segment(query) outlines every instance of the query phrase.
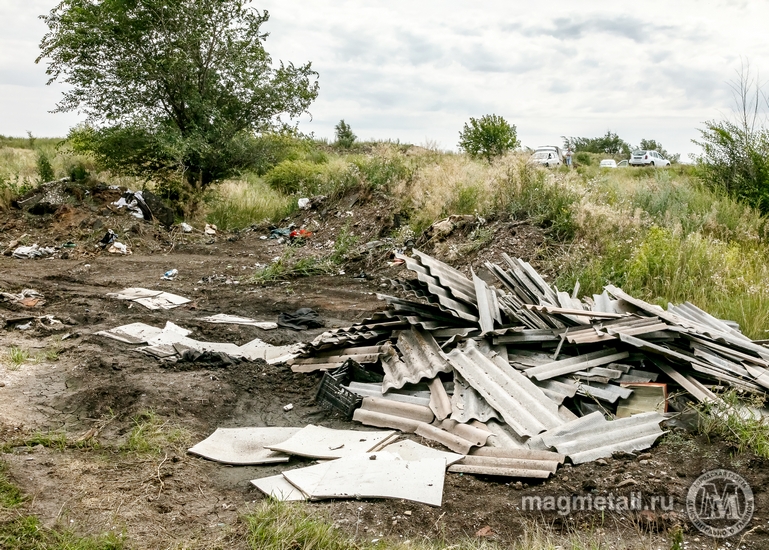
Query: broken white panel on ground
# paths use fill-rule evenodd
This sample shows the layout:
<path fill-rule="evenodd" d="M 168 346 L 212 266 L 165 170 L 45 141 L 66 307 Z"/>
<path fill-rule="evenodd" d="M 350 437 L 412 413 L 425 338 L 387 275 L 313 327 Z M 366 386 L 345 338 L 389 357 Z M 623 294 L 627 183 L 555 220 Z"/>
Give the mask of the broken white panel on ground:
<path fill-rule="evenodd" d="M 403 499 L 435 506 L 441 506 L 446 466 L 445 458 L 426 459 L 415 461 L 407 461 L 386 452 L 380 452 L 348 457 L 304 468 L 284 472 L 283 476 L 314 500 L 337 498 L 380 498 Z"/>
<path fill-rule="evenodd" d="M 257 338 L 243 345 L 238 348 L 237 355 L 251 361 L 261 359 L 272 365 L 284 363 L 299 356 L 303 348 L 303 344 L 300 343 L 282 346 L 274 346 L 263 341 Z"/>
<path fill-rule="evenodd" d="M 394 439 L 398 435 L 393 431 L 370 431 L 338 430 L 312 425 L 307 425 L 283 443 L 267 445 L 269 449 L 293 455 L 319 459 L 334 459 L 373 451 Z"/>
<path fill-rule="evenodd" d="M 251 480 L 251 483 L 266 495 L 280 501 L 298 501 L 307 500 L 307 496 L 302 491 L 295 487 L 281 474 L 273 476 Z"/>
<path fill-rule="evenodd" d="M 142 305 L 152 310 L 165 309 L 172 309 L 191 301 L 186 298 L 166 292 L 136 287 L 128 288 L 116 293 L 108 293 L 107 296 L 121 300 L 133 301 Z"/>
<path fill-rule="evenodd" d="M 218 462 L 235 465 L 246 465 L 288 462 L 289 456 L 285 454 L 266 449 L 265 446 L 279 443 L 288 439 L 300 430 L 300 428 L 286 427 L 260 427 L 256 428 L 219 428 L 207 438 L 189 449 L 190 453 Z"/>
<path fill-rule="evenodd" d="M 272 330 L 278 327 L 278 323 L 272 322 L 258 321 L 250 318 L 224 314 L 218 314 L 201 318 L 201 321 L 218 324 L 234 324 L 252 326 L 266 330 Z"/>
<path fill-rule="evenodd" d="M 149 346 L 153 347 L 158 346 L 172 346 L 178 351 L 186 348 L 201 352 L 205 352 L 224 353 L 233 357 L 241 357 L 240 346 L 230 343 L 203 342 L 192 339 L 173 331 L 164 331 L 147 342 Z"/>
<path fill-rule="evenodd" d="M 173 332 L 183 337 L 188 335 L 192 332 L 179 326 L 169 321 L 163 329 L 142 323 L 134 323 L 118 327 L 105 331 L 100 331 L 95 334 L 108 337 L 129 344 L 137 344 L 146 343 L 150 340 L 158 336 L 165 331 Z"/>
<path fill-rule="evenodd" d="M 381 449 L 385 452 L 391 453 L 400 456 L 402 460 L 415 461 L 426 459 L 444 459 L 447 467 L 448 466 L 463 459 L 465 455 L 437 450 L 420 444 L 413 441 L 404 439 L 388 445 Z"/>

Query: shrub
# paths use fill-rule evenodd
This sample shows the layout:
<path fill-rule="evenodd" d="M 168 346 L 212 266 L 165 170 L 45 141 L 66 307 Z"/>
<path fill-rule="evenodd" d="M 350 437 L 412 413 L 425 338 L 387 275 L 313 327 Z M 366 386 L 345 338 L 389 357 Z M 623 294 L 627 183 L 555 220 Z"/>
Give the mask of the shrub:
<path fill-rule="evenodd" d="M 297 192 L 317 189 L 321 185 L 323 176 L 325 172 L 324 166 L 303 160 L 285 160 L 280 163 L 269 171 L 265 176 L 265 180 L 271 188 L 286 194 L 292 194 Z"/>
<path fill-rule="evenodd" d="M 348 149 L 352 147 L 357 137 L 352 131 L 350 126 L 343 119 L 335 126 L 336 142 L 337 146 L 344 149 Z"/>
<path fill-rule="evenodd" d="M 586 152 L 577 152 L 574 156 L 576 162 L 581 165 L 588 166 L 592 165 L 592 160 L 590 155 Z"/>
<path fill-rule="evenodd" d="M 53 181 L 55 177 L 53 168 L 47 153 L 42 150 L 38 150 L 37 157 L 37 167 L 40 183 L 44 183 Z"/>
<path fill-rule="evenodd" d="M 500 156 L 512 149 L 518 147 L 520 143 L 517 139 L 516 125 L 510 125 L 503 117 L 492 114 L 476 119 L 471 117 L 469 123 L 465 123 L 460 135 L 459 148 L 474 158 L 483 158 L 490 162 L 495 157 Z"/>

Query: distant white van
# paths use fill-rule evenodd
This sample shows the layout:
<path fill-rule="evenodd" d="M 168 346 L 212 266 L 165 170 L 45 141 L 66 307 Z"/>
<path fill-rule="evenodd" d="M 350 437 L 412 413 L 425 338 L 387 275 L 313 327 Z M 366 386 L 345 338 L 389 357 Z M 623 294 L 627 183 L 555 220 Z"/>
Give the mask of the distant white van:
<path fill-rule="evenodd" d="M 535 150 L 530 159 L 530 163 L 538 164 L 547 167 L 556 167 L 563 164 L 564 156 L 562 150 L 556 146 L 541 146 Z"/>

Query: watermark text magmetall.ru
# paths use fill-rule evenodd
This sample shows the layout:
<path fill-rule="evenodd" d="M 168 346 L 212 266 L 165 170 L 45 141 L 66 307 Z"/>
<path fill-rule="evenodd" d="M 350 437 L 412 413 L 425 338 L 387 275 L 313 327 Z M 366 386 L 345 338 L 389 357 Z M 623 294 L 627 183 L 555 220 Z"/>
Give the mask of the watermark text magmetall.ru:
<path fill-rule="evenodd" d="M 737 473 L 724 469 L 706 471 L 694 481 L 686 494 L 685 500 L 677 503 L 673 495 L 645 495 L 640 491 L 623 494 L 608 493 L 603 495 L 585 494 L 571 495 L 522 496 L 520 509 L 523 511 L 555 513 L 562 516 L 567 516 L 574 512 L 615 512 L 620 513 L 649 511 L 663 513 L 673 511 L 678 507 L 698 530 L 712 538 L 727 538 L 736 535 L 744 530 L 752 520 L 755 507 L 754 498 L 750 484 Z"/>
<path fill-rule="evenodd" d="M 583 494 L 573 495 L 522 496 L 521 511 L 553 512 L 566 517 L 573 512 L 634 512 L 646 510 L 664 512 L 673 510 L 675 506 L 675 500 L 673 496 L 652 495 L 644 497 L 643 492 L 632 492 L 623 494 L 616 494 L 610 493 L 603 495 Z"/>

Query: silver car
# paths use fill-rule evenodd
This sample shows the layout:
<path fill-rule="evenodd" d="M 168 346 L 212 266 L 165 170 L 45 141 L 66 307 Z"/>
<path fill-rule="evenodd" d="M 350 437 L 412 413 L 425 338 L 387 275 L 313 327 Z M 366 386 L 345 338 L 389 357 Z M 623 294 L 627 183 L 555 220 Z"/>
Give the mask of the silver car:
<path fill-rule="evenodd" d="M 637 150 L 633 152 L 629 161 L 629 165 L 634 166 L 670 166 L 671 163 L 656 151 L 652 150 Z"/>

